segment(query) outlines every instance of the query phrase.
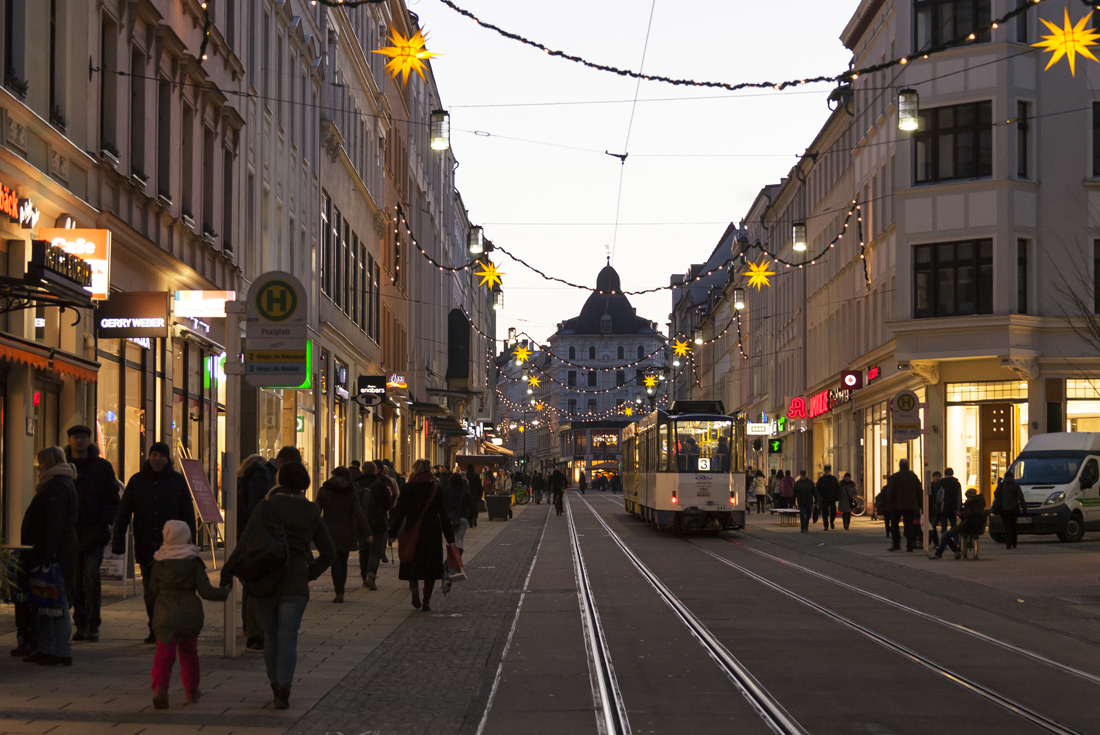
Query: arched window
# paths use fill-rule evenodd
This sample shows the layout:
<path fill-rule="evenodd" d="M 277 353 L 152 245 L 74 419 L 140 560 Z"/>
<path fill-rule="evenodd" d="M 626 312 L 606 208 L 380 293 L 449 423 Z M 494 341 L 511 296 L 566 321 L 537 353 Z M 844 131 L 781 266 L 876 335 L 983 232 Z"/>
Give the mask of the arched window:
<path fill-rule="evenodd" d="M 617 356 L 620 360 L 624 359 L 625 351 L 623 346 L 618 346 Z"/>
<path fill-rule="evenodd" d="M 637 351 L 637 357 L 639 360 L 644 359 L 645 355 L 644 346 L 639 344 Z"/>
<path fill-rule="evenodd" d="M 593 361 L 596 357 L 596 350 L 595 346 L 590 346 L 589 349 L 589 359 L 593 359 Z"/>
<path fill-rule="evenodd" d="M 571 359 L 575 359 L 576 357 L 576 350 L 574 346 L 570 346 L 569 349 L 569 358 Z"/>

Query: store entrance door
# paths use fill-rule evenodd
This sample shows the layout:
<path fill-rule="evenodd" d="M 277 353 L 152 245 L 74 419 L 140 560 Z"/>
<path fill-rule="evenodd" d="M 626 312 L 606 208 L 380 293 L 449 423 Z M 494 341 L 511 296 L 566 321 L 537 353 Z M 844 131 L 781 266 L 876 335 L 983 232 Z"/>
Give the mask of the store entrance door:
<path fill-rule="evenodd" d="M 1003 477 L 1009 466 L 1011 445 L 1011 404 L 983 404 L 980 408 L 980 437 L 982 458 L 981 469 L 981 491 L 989 505 L 992 501 L 992 494 L 999 478 Z"/>

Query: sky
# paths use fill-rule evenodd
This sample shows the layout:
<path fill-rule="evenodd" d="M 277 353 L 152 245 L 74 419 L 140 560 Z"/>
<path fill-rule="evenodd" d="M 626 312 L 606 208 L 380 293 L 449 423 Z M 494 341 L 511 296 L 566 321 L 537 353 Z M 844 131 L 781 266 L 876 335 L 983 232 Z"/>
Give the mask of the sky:
<path fill-rule="evenodd" d="M 670 277 L 706 260 L 729 223 L 741 220 L 762 187 L 784 178 L 828 117 L 829 83 L 783 90 L 738 92 L 637 81 L 556 58 L 482 28 L 436 0 L 408 0 L 428 35 L 428 49 L 440 55 L 431 61 L 444 106 L 451 113 L 452 147 L 459 164 L 455 180 L 473 223 L 483 225 L 486 237 L 550 274 L 592 287 L 609 254 L 626 291 L 668 285 Z M 838 38 L 857 6 L 857 0 L 788 0 L 782 3 L 751 0 L 562 0 L 453 0 L 483 20 L 551 47 L 595 62 L 672 77 L 721 82 L 778 81 L 844 72 L 851 57 Z M 492 257 L 504 274 L 505 307 L 498 318 L 498 339 L 512 326 L 541 344 L 558 323 L 578 314 L 589 292 L 549 282 L 498 252 Z M 672 296 L 668 290 L 629 298 L 639 313 L 666 331 Z M 625 163 L 607 153 L 628 154 Z"/>

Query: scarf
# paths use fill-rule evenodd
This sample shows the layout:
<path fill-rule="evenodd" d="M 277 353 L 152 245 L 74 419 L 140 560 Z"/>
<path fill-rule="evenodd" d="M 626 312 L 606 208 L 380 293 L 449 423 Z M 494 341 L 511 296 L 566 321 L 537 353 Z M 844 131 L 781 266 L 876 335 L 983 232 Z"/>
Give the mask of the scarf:
<path fill-rule="evenodd" d="M 178 560 L 199 557 L 199 548 L 192 544 L 190 530 L 185 522 L 177 520 L 173 520 L 165 523 L 163 530 L 164 543 L 154 554 L 155 561 Z"/>
<path fill-rule="evenodd" d="M 35 491 L 37 492 L 44 488 L 53 478 L 58 477 L 76 478 L 76 471 L 74 466 L 65 462 L 61 462 L 43 471 L 35 487 Z"/>

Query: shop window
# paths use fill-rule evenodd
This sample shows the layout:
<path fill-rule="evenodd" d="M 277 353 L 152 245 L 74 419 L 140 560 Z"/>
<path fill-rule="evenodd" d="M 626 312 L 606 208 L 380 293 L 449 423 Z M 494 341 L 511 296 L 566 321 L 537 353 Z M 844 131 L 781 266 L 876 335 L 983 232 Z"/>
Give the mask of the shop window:
<path fill-rule="evenodd" d="M 991 176 L 992 172 L 992 109 L 990 100 L 929 109 L 920 111 L 919 129 L 913 133 L 915 163 L 914 167 L 916 184 L 922 183 Z"/>
<path fill-rule="evenodd" d="M 1027 381 L 988 381 L 969 383 L 947 383 L 946 388 L 946 403 L 966 403 L 982 401 L 998 401 L 1027 400 L 1028 395 Z"/>
<path fill-rule="evenodd" d="M 1089 379 L 1066 379 L 1066 430 L 1073 432 L 1100 432 L 1100 381 Z M 1051 422 L 1047 429 L 1056 430 L 1056 423 Z"/>
<path fill-rule="evenodd" d="M 919 0 L 914 3 L 915 19 L 915 48 L 918 53 L 956 40 L 963 41 L 979 29 L 989 27 L 991 19 L 991 0 Z M 971 40 L 975 43 L 988 42 L 990 38 L 989 32 L 984 32 Z"/>
<path fill-rule="evenodd" d="M 120 395 L 119 341 L 106 339 L 100 341 L 98 353 L 100 368 L 96 385 L 96 401 L 97 405 L 95 441 L 100 450 L 101 456 L 108 460 L 115 468 L 120 477 L 125 478 L 120 462 L 121 430 L 122 422 L 119 417 Z"/>
<path fill-rule="evenodd" d="M 618 449 L 618 431 L 593 431 L 591 437 L 593 452 L 605 454 L 610 453 L 616 453 Z"/>
<path fill-rule="evenodd" d="M 992 239 L 956 242 L 914 246 L 914 318 L 923 318 L 992 313 L 993 280 Z"/>
<path fill-rule="evenodd" d="M 587 441 L 587 431 L 579 431 L 574 433 L 574 454 L 580 454 L 582 455 L 587 453 L 588 446 Z"/>

